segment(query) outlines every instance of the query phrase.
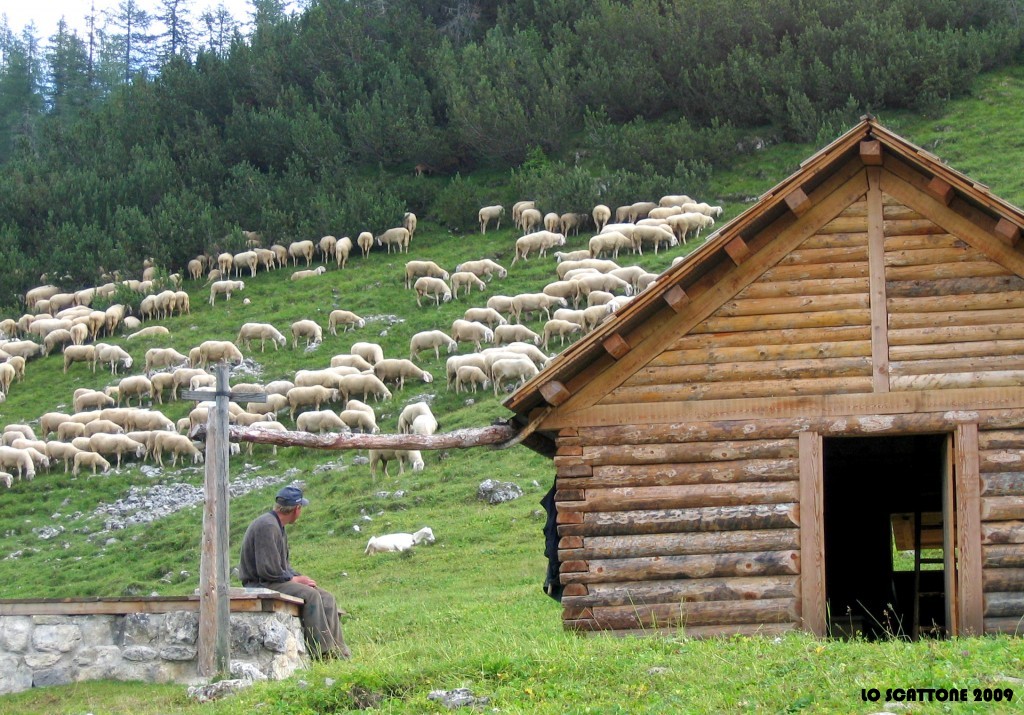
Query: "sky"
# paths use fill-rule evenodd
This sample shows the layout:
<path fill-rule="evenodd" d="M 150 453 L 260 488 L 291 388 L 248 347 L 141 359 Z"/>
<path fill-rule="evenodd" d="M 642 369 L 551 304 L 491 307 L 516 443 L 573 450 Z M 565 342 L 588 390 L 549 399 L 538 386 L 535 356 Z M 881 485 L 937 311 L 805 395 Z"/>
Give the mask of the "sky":
<path fill-rule="evenodd" d="M 96 13 L 101 19 L 103 9 L 116 8 L 121 0 L 0 0 L 0 15 L 6 14 L 10 28 L 17 34 L 32 21 L 36 26 L 36 36 L 45 41 L 55 33 L 59 19 L 63 16 L 72 29 L 77 29 L 79 36 L 84 37 L 86 24 L 84 18 L 90 11 L 91 2 L 95 2 Z M 215 7 L 222 3 L 236 20 L 248 22 L 251 12 L 251 0 L 192 0 L 190 8 L 193 19 L 198 23 L 198 19 L 206 9 Z M 154 13 L 157 6 L 155 0 L 137 0 L 138 5 L 147 12 Z"/>

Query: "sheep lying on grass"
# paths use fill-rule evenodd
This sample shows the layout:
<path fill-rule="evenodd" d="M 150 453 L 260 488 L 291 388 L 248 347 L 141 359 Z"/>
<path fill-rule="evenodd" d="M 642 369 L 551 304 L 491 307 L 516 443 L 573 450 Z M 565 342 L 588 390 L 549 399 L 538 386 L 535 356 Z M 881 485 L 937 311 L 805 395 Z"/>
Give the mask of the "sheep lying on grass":
<path fill-rule="evenodd" d="M 435 542 L 434 534 L 429 527 L 425 527 L 412 534 L 406 533 L 389 534 L 378 537 L 371 537 L 364 552 L 367 555 L 376 553 L 397 552 L 407 552 L 414 546 L 423 543 L 431 544 Z"/>

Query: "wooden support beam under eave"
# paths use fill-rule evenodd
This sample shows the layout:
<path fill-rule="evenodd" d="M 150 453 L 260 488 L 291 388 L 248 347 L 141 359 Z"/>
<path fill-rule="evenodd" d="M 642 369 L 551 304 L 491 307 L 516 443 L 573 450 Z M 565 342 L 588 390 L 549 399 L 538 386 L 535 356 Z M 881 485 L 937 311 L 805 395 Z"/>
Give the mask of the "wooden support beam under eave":
<path fill-rule="evenodd" d="M 1000 218 L 994 229 L 994 233 L 1010 247 L 1015 247 L 1020 240 L 1021 236 L 1021 231 L 1020 227 L 1005 218 Z"/>
<path fill-rule="evenodd" d="M 746 259 L 750 257 L 751 252 L 746 242 L 739 236 L 735 236 L 725 247 L 726 252 L 737 266 L 742 264 Z"/>
<path fill-rule="evenodd" d="M 865 165 L 872 166 L 877 166 L 882 164 L 882 148 L 879 140 L 865 140 L 860 143 L 859 151 L 861 159 Z"/>
<path fill-rule="evenodd" d="M 680 286 L 676 285 L 665 292 L 662 297 L 674 312 L 678 313 L 684 308 L 686 304 L 690 302 L 690 298 Z"/>
<path fill-rule="evenodd" d="M 789 209 L 798 217 L 803 215 L 810 210 L 812 204 L 804 191 L 800 188 L 797 188 L 785 196 L 785 202 Z"/>
<path fill-rule="evenodd" d="M 602 343 L 603 347 L 611 356 L 617 360 L 626 355 L 631 348 L 629 342 L 619 334 L 615 333 L 607 337 Z"/>
<path fill-rule="evenodd" d="M 556 407 L 564 403 L 570 398 L 572 393 L 569 390 L 561 381 L 553 380 L 543 384 L 540 388 L 541 395 L 549 404 Z"/>
<path fill-rule="evenodd" d="M 926 187 L 927 192 L 947 206 L 951 203 L 955 195 L 955 191 L 951 185 L 936 175 L 931 180 Z"/>

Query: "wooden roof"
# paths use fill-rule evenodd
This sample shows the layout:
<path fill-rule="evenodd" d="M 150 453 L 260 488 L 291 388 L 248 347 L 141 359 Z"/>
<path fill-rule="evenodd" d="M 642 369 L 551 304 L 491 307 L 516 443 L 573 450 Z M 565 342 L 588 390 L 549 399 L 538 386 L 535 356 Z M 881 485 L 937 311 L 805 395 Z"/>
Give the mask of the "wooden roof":
<path fill-rule="evenodd" d="M 688 312 L 703 318 L 730 299 L 754 276 L 776 264 L 795 244 L 787 236 L 799 233 L 801 218 L 830 219 L 863 188 L 851 180 L 869 166 L 883 169 L 903 187 L 912 187 L 921 210 L 952 233 L 971 237 L 973 246 L 1020 277 L 1024 275 L 1024 254 L 1016 250 L 1024 220 L 1023 211 L 991 194 L 989 188 L 946 166 L 940 159 L 881 126 L 873 117 L 868 116 L 846 134 L 804 161 L 796 172 L 760 197 L 757 203 L 721 228 L 685 260 L 666 270 L 655 284 L 581 340 L 556 357 L 549 366 L 504 402 L 532 438 L 525 443 L 541 452 L 542 437 L 531 433 L 554 410 L 572 410 L 589 405 L 615 387 L 654 357 L 671 338 L 691 328 L 695 321 L 673 319 Z"/>

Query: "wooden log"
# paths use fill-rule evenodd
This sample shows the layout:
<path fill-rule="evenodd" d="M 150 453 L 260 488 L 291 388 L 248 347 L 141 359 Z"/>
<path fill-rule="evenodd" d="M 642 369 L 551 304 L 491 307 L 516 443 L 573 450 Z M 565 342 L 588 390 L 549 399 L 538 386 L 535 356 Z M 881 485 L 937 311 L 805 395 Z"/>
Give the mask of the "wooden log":
<path fill-rule="evenodd" d="M 723 317 L 711 317 L 694 326 L 691 333 L 712 333 L 735 332 L 751 330 L 780 330 L 787 329 L 833 327 L 870 324 L 870 311 L 866 309 L 847 309 L 793 314 Z"/>
<path fill-rule="evenodd" d="M 983 587 L 985 592 L 1019 592 L 1024 591 L 1024 568 L 984 568 L 983 573 Z"/>
<path fill-rule="evenodd" d="M 555 380 L 551 380 L 541 385 L 540 390 L 542 396 L 549 405 L 556 406 L 563 404 L 571 397 L 571 393 L 562 382 Z"/>
<path fill-rule="evenodd" d="M 1007 618 L 986 618 L 984 621 L 984 631 L 986 635 L 997 635 L 1002 634 L 1014 636 L 1020 636 L 1024 630 L 1024 623 L 1020 617 L 1011 617 Z"/>
<path fill-rule="evenodd" d="M 576 478 L 558 478 L 556 487 L 561 488 L 577 488 L 592 489 L 700 484 L 796 481 L 798 474 L 796 459 L 758 459 L 708 463 L 661 463 L 645 465 L 610 465 L 593 467 L 593 476 Z"/>
<path fill-rule="evenodd" d="M 912 220 L 926 218 L 913 209 L 906 206 L 901 203 L 893 203 L 887 200 L 883 192 L 883 217 L 886 219 Z"/>
<path fill-rule="evenodd" d="M 868 281 L 864 278 L 845 278 L 829 280 L 798 280 L 774 282 L 764 281 L 753 283 L 737 295 L 737 299 L 763 299 L 770 298 L 867 293 Z"/>
<path fill-rule="evenodd" d="M 946 326 L 940 329 L 933 327 L 889 330 L 889 345 L 927 345 L 947 343 L 966 343 L 995 340 L 1013 340 L 1024 339 L 1024 324 L 1004 324 L 1002 325 L 953 326 Z"/>
<path fill-rule="evenodd" d="M 431 435 L 391 434 L 328 433 L 320 435 L 294 431 L 276 432 L 248 427 L 230 426 L 230 441 L 241 441 L 282 446 L 299 446 L 308 448 L 341 450 L 350 449 L 404 449 L 427 450 L 466 448 L 485 446 L 498 447 L 516 437 L 519 429 L 509 424 L 502 424 L 479 428 L 469 428 Z M 206 434 L 205 426 L 201 426 L 192 435 L 194 439 L 204 439 Z"/>
<path fill-rule="evenodd" d="M 602 405 L 639 404 L 668 401 L 716 400 L 741 398 L 791 397 L 826 394 L 830 395 L 864 393 L 871 393 L 873 389 L 872 377 L 861 377 L 788 380 L 753 381 L 733 383 L 699 383 L 687 385 L 627 386 L 618 388 L 601 400 Z M 1007 383 L 992 381 L 1000 385 Z"/>
<path fill-rule="evenodd" d="M 884 232 L 886 236 L 933 234 L 941 234 L 947 231 L 929 219 L 924 219 L 913 219 L 909 220 L 903 219 L 886 220 L 884 224 Z"/>
<path fill-rule="evenodd" d="M 582 502 L 585 498 L 585 490 L 581 489 L 558 489 L 555 494 L 555 498 L 556 502 Z"/>
<path fill-rule="evenodd" d="M 560 574 L 566 575 L 564 574 L 589 573 L 589 564 L 585 561 L 562 561 L 560 564 Z M 563 578 L 563 583 L 565 582 Z"/>
<path fill-rule="evenodd" d="M 566 536 L 559 539 L 558 548 L 560 550 L 566 550 L 579 549 L 583 547 L 584 543 L 583 537 L 577 536 Z M 576 557 L 566 557 L 568 558 L 574 558 Z M 557 498 L 557 492 L 556 494 L 556 500 Z"/>
<path fill-rule="evenodd" d="M 593 473 L 593 469 L 590 465 L 580 464 L 565 464 L 556 466 L 556 473 L 559 478 L 564 477 L 588 477 Z"/>
<path fill-rule="evenodd" d="M 1024 429 L 984 429 L 979 432 L 979 448 L 983 450 L 1018 449 L 1024 449 Z"/>
<path fill-rule="evenodd" d="M 697 382 L 715 382 L 761 380 L 859 377 L 871 374 L 872 362 L 869 356 L 838 358 L 827 357 L 796 360 L 771 360 L 708 364 L 694 364 L 675 366 L 654 366 L 643 368 L 623 384 L 627 386 L 656 385 Z M 1002 358 L 1008 362 L 1013 358 Z"/>
<path fill-rule="evenodd" d="M 558 525 L 574 526 L 583 524 L 584 522 L 583 514 L 579 512 L 568 512 L 557 510 L 556 521 Z M 561 526 L 560 526 L 558 533 L 563 534 L 583 533 L 584 532 L 562 531 Z"/>
<path fill-rule="evenodd" d="M 794 575 L 799 573 L 799 550 L 788 551 L 710 554 L 593 560 L 586 562 L 587 571 L 567 571 L 561 570 L 569 563 L 576 567 L 576 561 L 560 564 L 560 576 L 562 583 L 594 583 L 689 578 L 708 578 L 738 576 L 757 576 Z"/>
<path fill-rule="evenodd" d="M 559 503 L 559 510 L 590 512 L 627 511 L 663 508 L 678 508 L 724 506 L 737 506 L 745 504 L 774 504 L 798 501 L 798 487 L 796 482 L 766 482 L 762 483 L 745 483 L 617 488 L 607 489 L 587 489 L 585 501 Z"/>
<path fill-rule="evenodd" d="M 982 474 L 981 495 L 985 497 L 1024 497 L 1024 472 L 1013 472 Z"/>
<path fill-rule="evenodd" d="M 994 371 L 1018 371 L 1024 368 L 1024 355 L 1003 355 L 1001 356 L 987 356 L 963 357 L 940 359 L 923 359 L 907 361 L 894 361 L 890 363 L 890 375 L 916 375 Z"/>
<path fill-rule="evenodd" d="M 589 584 L 587 595 L 568 597 L 563 594 L 563 604 L 579 607 L 609 606 L 656 603 L 683 603 L 713 601 L 757 600 L 783 598 L 795 598 L 799 591 L 798 576 L 769 576 L 745 578 L 717 578 L 649 581 L 623 583 Z"/>
<path fill-rule="evenodd" d="M 1024 380 L 1024 370 L 1007 370 L 1001 371 L 970 373 L 956 373 L 940 375 L 920 375 L 892 376 L 889 381 L 892 391 L 908 391 L 965 388 L 1011 386 L 1020 386 Z"/>
<path fill-rule="evenodd" d="M 837 234 L 815 235 L 810 237 L 800 244 L 797 250 L 801 251 L 833 248 L 840 249 L 846 248 L 867 247 L 867 234 L 864 232 L 856 232 L 854 233 L 843 233 Z"/>
<path fill-rule="evenodd" d="M 857 325 L 819 328 L 783 330 L 758 330 L 724 334 L 690 334 L 680 337 L 671 344 L 671 350 L 706 349 L 713 349 L 731 347 L 757 347 L 766 345 L 808 344 L 853 341 L 870 341 L 870 327 Z"/>
<path fill-rule="evenodd" d="M 906 313 L 929 313 L 934 312 L 951 313 L 974 311 L 987 311 L 999 309 L 1017 309 L 1018 315 L 1020 308 L 1024 307 L 1024 291 L 1007 291 L 1000 293 L 985 293 L 974 295 L 956 295 L 929 297 L 891 298 L 887 300 L 887 307 L 891 312 Z"/>
<path fill-rule="evenodd" d="M 869 272 L 867 262 L 848 262 L 833 264 L 829 263 L 777 266 L 768 269 L 761 275 L 760 280 L 767 282 L 781 282 L 797 280 L 816 280 L 839 279 L 866 278 Z"/>
<path fill-rule="evenodd" d="M 582 584 L 566 584 L 563 589 L 563 598 L 567 597 L 586 596 L 589 592 L 589 586 Z"/>
<path fill-rule="evenodd" d="M 930 327 L 935 328 L 1014 324 L 1020 322 L 1021 312 L 1019 308 L 995 309 L 961 310 L 940 313 L 931 312 L 917 313 L 891 313 L 889 317 L 889 324 L 890 330 L 908 329 Z"/>
<path fill-rule="evenodd" d="M 984 254 L 974 249 L 967 247 L 966 248 L 924 249 L 893 251 L 886 251 L 884 260 L 886 267 L 915 267 L 947 264 L 961 262 L 976 262 L 984 259 Z"/>
<path fill-rule="evenodd" d="M 794 622 L 798 617 L 795 599 L 768 599 L 753 601 L 744 601 L 677 603 L 656 604 L 641 606 L 621 606 L 593 607 L 594 621 L 601 628 L 618 630 L 623 629 L 684 626 L 691 627 L 745 623 L 777 623 Z"/>
<path fill-rule="evenodd" d="M 963 261 L 940 262 L 929 264 L 896 266 L 887 264 L 886 275 L 886 281 L 920 281 L 984 277 L 1006 276 L 1013 275 L 1010 271 L 999 264 L 992 261 L 977 259 L 979 260 Z"/>
<path fill-rule="evenodd" d="M 580 619 L 563 622 L 563 628 L 581 636 L 596 636 L 603 637 L 610 636 L 635 638 L 646 637 L 662 637 L 681 638 L 689 640 L 705 640 L 715 638 L 726 638 L 736 636 L 747 636 L 768 637 L 779 636 L 796 629 L 796 623 L 770 623 L 738 624 L 715 626 L 655 628 L 608 630 L 600 628 L 593 619 Z"/>
<path fill-rule="evenodd" d="M 809 211 L 812 205 L 806 194 L 801 188 L 797 187 L 785 196 L 784 200 L 789 209 L 798 217 L 803 215 Z"/>
<path fill-rule="evenodd" d="M 724 249 L 727 254 L 737 266 L 742 265 L 751 255 L 751 249 L 741 236 L 737 235 L 730 242 L 725 245 Z"/>
<path fill-rule="evenodd" d="M 963 250 L 967 248 L 967 244 L 957 237 L 951 234 L 933 234 L 929 235 L 918 235 L 888 236 L 883 239 L 883 251 L 894 252 L 909 250 L 950 249 Z"/>
<path fill-rule="evenodd" d="M 983 521 L 1017 520 L 1024 519 L 1024 496 L 993 496 L 981 498 L 981 517 Z"/>
<path fill-rule="evenodd" d="M 869 168 L 867 172 L 869 183 L 869 190 L 867 194 L 868 216 L 868 231 L 870 252 L 869 269 L 869 287 L 872 334 L 872 373 L 874 391 L 880 393 L 888 392 L 888 357 L 886 299 L 885 289 L 883 213 L 882 198 L 879 186 L 879 168 Z M 820 614 L 816 613 L 814 628 L 817 635 L 824 635 L 824 625 Z"/>
<path fill-rule="evenodd" d="M 866 231 L 866 221 L 863 217 L 838 216 L 827 223 L 815 232 L 818 234 L 829 234 L 842 233 L 861 232 Z"/>
<path fill-rule="evenodd" d="M 683 310 L 690 301 L 690 298 L 680 286 L 677 285 L 672 287 L 663 294 L 663 298 L 672 310 L 677 313 Z"/>
<path fill-rule="evenodd" d="M 692 365 L 714 365 L 769 361 L 852 358 L 870 358 L 871 343 L 866 341 L 821 342 L 813 343 L 763 344 L 756 347 L 738 347 L 704 348 L 689 350 L 675 350 L 665 351 L 649 363 L 650 368 L 659 368 Z"/>
<path fill-rule="evenodd" d="M 995 293 L 1024 291 L 1024 278 L 1014 275 L 1002 275 L 991 277 L 962 278 L 927 280 L 889 281 L 886 286 L 887 295 L 891 298 L 903 298 L 933 296 L 974 295 L 985 293 Z"/>
<path fill-rule="evenodd" d="M 582 445 L 578 443 L 571 445 L 567 445 L 562 442 L 562 440 L 559 440 L 555 455 L 560 457 L 565 456 L 582 456 L 583 452 Z"/>
<path fill-rule="evenodd" d="M 796 439 L 757 440 L 747 440 L 629 445 L 624 447 L 619 445 L 602 445 L 584 446 L 583 462 L 592 465 L 617 464 L 650 464 L 727 461 L 733 460 L 790 458 L 798 456 Z"/>
<path fill-rule="evenodd" d="M 775 265 L 782 266 L 839 263 L 854 263 L 867 261 L 869 249 L 865 246 L 815 248 L 804 248 L 803 246 L 784 257 Z"/>
<path fill-rule="evenodd" d="M 1012 592 L 985 592 L 984 597 L 984 614 L 985 618 L 996 617 L 1014 617 L 1019 618 L 1024 617 L 1024 592 L 1016 591 Z"/>
<path fill-rule="evenodd" d="M 999 356 L 1013 356 L 1024 354 L 1024 340 L 984 340 L 975 342 L 920 345 L 902 345 L 890 347 L 890 356 L 893 361 L 909 361 L 957 358 L 977 358 L 981 359 Z"/>
<path fill-rule="evenodd" d="M 851 204 L 838 214 L 839 216 L 850 217 L 854 217 L 856 216 L 863 217 L 867 215 L 866 202 L 864 201 L 858 201 Z"/>
<path fill-rule="evenodd" d="M 945 205 L 948 206 L 952 201 L 955 196 L 955 191 L 950 184 L 938 176 L 933 176 L 926 186 L 926 191 Z"/>
<path fill-rule="evenodd" d="M 982 549 L 984 568 L 1014 568 L 1019 569 L 1024 568 L 1024 545 L 1018 544 L 1004 544 L 1002 545 L 985 545 Z"/>
<path fill-rule="evenodd" d="M 722 305 L 714 315 L 718 317 L 756 316 L 825 311 L 865 309 L 869 308 L 867 292 L 841 295 L 821 295 L 801 296 L 789 298 L 779 297 L 760 299 L 747 299 L 730 301 Z"/>
<path fill-rule="evenodd" d="M 628 342 L 620 334 L 612 334 L 601 343 L 605 349 L 613 358 L 618 359 L 624 356 L 631 348 Z"/>
<path fill-rule="evenodd" d="M 559 536 L 579 535 L 587 537 L 629 534 L 644 534 L 789 528 L 799 524 L 796 506 L 792 504 L 773 504 L 769 505 L 748 505 L 733 507 L 710 507 L 690 509 L 663 509 L 627 512 L 569 513 L 565 516 L 575 523 L 564 522 L 558 529 Z"/>
<path fill-rule="evenodd" d="M 1014 247 L 1020 242 L 1021 234 L 1021 227 L 1004 217 L 1001 216 L 994 229 L 994 234 L 1002 240 L 1007 246 Z"/>
<path fill-rule="evenodd" d="M 799 529 L 792 528 L 760 530 L 676 534 L 653 534 L 610 536 L 572 537 L 562 537 L 568 545 L 572 539 L 580 539 L 578 547 L 563 547 L 559 543 L 559 559 L 568 560 L 614 559 L 666 555 L 684 555 L 738 552 L 775 551 L 799 549 Z"/>
<path fill-rule="evenodd" d="M 982 543 L 985 545 L 995 545 L 1024 544 L 1024 521 L 1007 521 L 1003 522 L 982 523 Z"/>

